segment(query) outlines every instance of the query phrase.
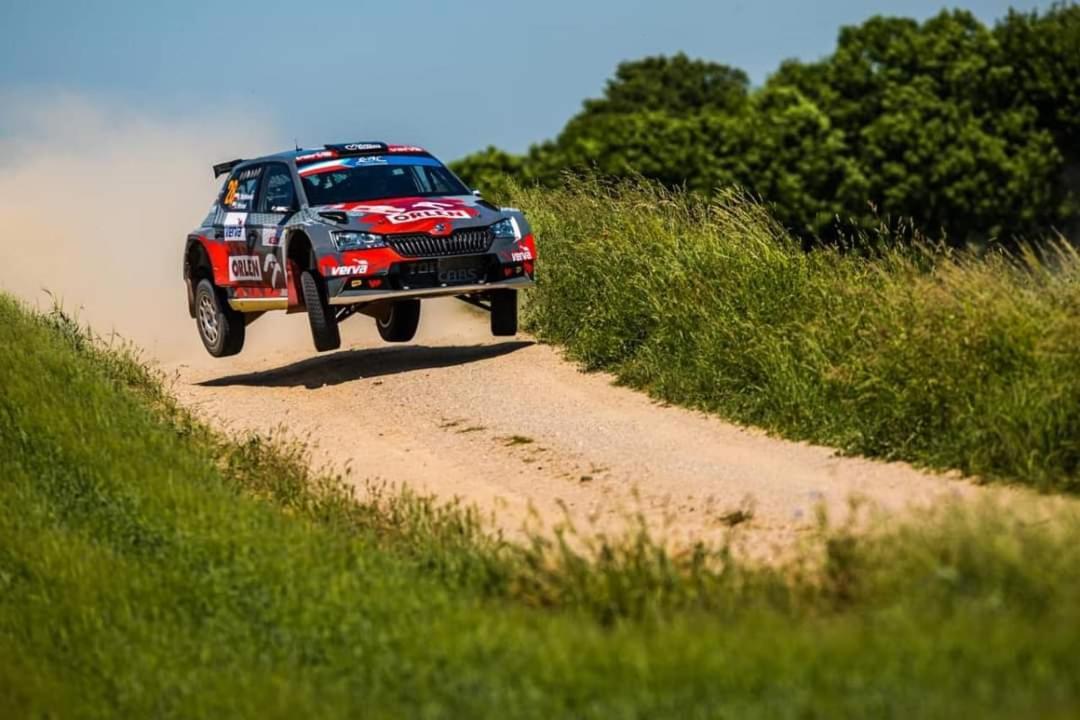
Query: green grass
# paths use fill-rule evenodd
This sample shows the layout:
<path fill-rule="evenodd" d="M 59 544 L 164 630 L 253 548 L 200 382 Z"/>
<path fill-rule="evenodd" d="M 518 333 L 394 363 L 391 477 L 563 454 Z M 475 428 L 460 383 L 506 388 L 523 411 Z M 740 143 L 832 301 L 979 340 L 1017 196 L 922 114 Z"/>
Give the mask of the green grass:
<path fill-rule="evenodd" d="M 945 509 L 939 519 L 877 539 L 858 539 L 841 528 L 825 532 L 788 568 L 754 568 L 701 548 L 673 556 L 640 536 L 597 547 L 589 559 L 554 541 L 517 549 L 479 533 L 469 512 L 391 494 L 357 504 L 335 478 L 309 471 L 302 450 L 259 437 L 229 439 L 192 420 L 129 352 L 101 347 L 61 314 L 35 317 L 0 295 L 0 717 L 681 717 L 1073 717 L 1080 708 L 1080 520 L 1028 525 L 1004 513 L 967 514 Z"/>
<path fill-rule="evenodd" d="M 588 367 L 611 370 L 625 383 L 672 402 L 707 410 L 790 437 L 823 443 L 845 451 L 1031 484 L 1043 489 L 1080 491 L 1080 256 L 1069 247 L 1053 247 L 1044 260 L 892 248 L 860 253 L 823 249 L 807 253 L 755 203 L 734 193 L 721 194 L 712 201 L 643 184 L 606 185 L 594 180 L 576 180 L 557 190 L 515 188 L 512 203 L 527 209 L 540 243 L 539 285 L 527 302 L 527 325 L 543 339 L 563 345 Z"/>

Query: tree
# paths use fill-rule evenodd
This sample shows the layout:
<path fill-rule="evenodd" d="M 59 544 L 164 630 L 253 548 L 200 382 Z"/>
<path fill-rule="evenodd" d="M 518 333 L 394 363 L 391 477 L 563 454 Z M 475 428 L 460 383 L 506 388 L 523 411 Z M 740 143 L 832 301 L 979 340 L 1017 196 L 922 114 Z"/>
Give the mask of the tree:
<path fill-rule="evenodd" d="M 1009 57 L 990 30 L 968 12 L 944 12 L 922 24 L 903 19 L 875 18 L 858 27 L 842 29 L 836 52 L 817 74 L 798 74 L 789 69 L 785 75 L 805 84 L 809 77 L 825 87 L 816 89 L 850 153 L 843 159 L 858 168 L 850 174 L 860 182 L 836 185 L 836 200 L 857 226 L 872 226 L 880 216 L 910 218 L 927 233 L 941 234 L 957 242 L 982 241 L 996 235 L 1026 234 L 1058 218 L 1061 193 L 1054 188 L 1062 159 L 1050 136 L 1036 124 L 1037 114 L 1024 94 L 1015 92 L 1016 77 Z"/>
<path fill-rule="evenodd" d="M 1038 112 L 1038 124 L 1053 133 L 1057 145 L 1072 163 L 1080 160 L 1080 4 L 1058 4 L 1045 14 L 1011 12 L 993 31 L 1003 54 L 1013 68 L 1014 76 L 1012 103 L 1016 105 L 1031 105 Z"/>
<path fill-rule="evenodd" d="M 879 114 L 861 131 L 862 150 L 858 160 L 869 182 L 865 193 L 887 216 L 911 218 L 927 233 L 943 235 L 958 244 L 983 241 L 1036 231 L 1040 223 L 1055 214 L 1055 182 L 1061 159 L 1048 132 L 1035 127 L 1033 111 L 1021 109 L 979 115 L 969 104 L 943 101 L 936 93 L 936 86 L 929 78 L 918 78 L 911 83 L 893 86 L 884 93 Z"/>
<path fill-rule="evenodd" d="M 656 112 L 679 116 L 705 112 L 737 115 L 745 106 L 748 99 L 749 79 L 744 71 L 721 64 L 688 58 L 685 54 L 680 53 L 670 57 L 648 57 L 637 61 L 621 63 L 616 70 L 615 77 L 608 81 L 603 98 L 585 100 L 582 116 L 633 114 L 641 112 Z"/>
<path fill-rule="evenodd" d="M 835 225 L 835 218 L 846 211 L 839 199 L 844 192 L 856 196 L 865 188 L 866 182 L 851 159 L 843 134 L 820 107 L 796 88 L 770 85 L 754 97 L 753 122 L 747 126 L 746 173 L 740 183 L 768 202 L 779 219 L 804 237 L 826 236 Z"/>
<path fill-rule="evenodd" d="M 451 164 L 451 169 L 473 187 L 493 198 L 501 198 L 507 195 L 507 182 L 509 178 L 516 177 L 520 178 L 524 170 L 525 162 L 522 158 L 490 146 L 484 150 L 474 153 Z"/>
<path fill-rule="evenodd" d="M 1080 6 L 1059 4 L 1043 15 L 1013 13 L 992 29 L 965 11 L 944 12 L 922 23 L 910 19 L 877 17 L 840 31 L 835 53 L 815 63 L 786 60 L 762 87 L 751 93 L 745 72 L 726 66 L 678 55 L 621 63 L 600 98 L 589 99 L 555 139 L 533 147 L 525 157 L 506 156 L 491 148 L 459 164 L 463 174 L 508 172 L 529 182 L 558 183 L 563 172 L 586 169 L 610 176 L 642 176 L 707 194 L 724 185 L 738 184 L 769 203 L 779 218 L 806 239 L 831 240 L 877 226 L 885 219 L 909 219 L 926 233 L 960 244 L 1040 234 L 1050 227 L 1067 228 L 1076 217 L 1080 190 Z"/>

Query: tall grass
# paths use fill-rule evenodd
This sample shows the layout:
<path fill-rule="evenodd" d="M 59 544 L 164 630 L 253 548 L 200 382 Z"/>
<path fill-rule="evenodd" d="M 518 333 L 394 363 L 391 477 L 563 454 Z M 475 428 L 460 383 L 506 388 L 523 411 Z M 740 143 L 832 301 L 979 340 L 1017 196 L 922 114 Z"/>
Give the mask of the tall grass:
<path fill-rule="evenodd" d="M 824 248 L 807 253 L 754 201 L 732 192 L 709 201 L 642 182 L 610 185 L 594 180 L 572 180 L 561 190 L 516 188 L 513 203 L 525 208 L 540 240 L 539 287 L 529 297 L 527 321 L 542 338 L 562 344 L 588 367 L 612 370 L 626 383 L 673 402 L 707 410 L 790 437 L 833 445 L 846 451 L 1027 483 L 1046 489 L 1080 491 L 1080 256 L 1066 245 L 1054 247 L 1044 256 L 973 255 L 923 248 L 878 247 L 862 254 Z"/>
<path fill-rule="evenodd" d="M 205 427 L 177 406 L 156 376 L 125 349 L 103 347 L 62 314 L 35 317 L 0 295 L 0 637 L 0 717 L 746 717 L 1070 717 L 1080 708 L 1080 604 L 1080 519 L 1032 526 L 1001 512 L 977 515 L 944 510 L 938 520 L 879 539 L 830 529 L 788 568 L 755 568 L 703 548 L 673 556 L 643 535 L 601 545 L 590 556 L 545 539 L 520 549 L 484 535 L 468 511 L 391 493 L 358 504 L 338 478 L 310 471 L 303 451 L 258 436 L 232 439 Z"/>

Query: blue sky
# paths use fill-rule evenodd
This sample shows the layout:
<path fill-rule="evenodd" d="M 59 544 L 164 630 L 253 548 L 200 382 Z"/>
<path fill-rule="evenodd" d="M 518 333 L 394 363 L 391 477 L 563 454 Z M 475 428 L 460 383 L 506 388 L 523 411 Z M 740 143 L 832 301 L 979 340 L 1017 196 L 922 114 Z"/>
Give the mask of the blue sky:
<path fill-rule="evenodd" d="M 75 93 L 147 114 L 197 116 L 211 121 L 216 113 L 247 113 L 262 126 L 269 125 L 283 147 L 297 137 L 302 145 L 373 138 L 422 144 L 449 160 L 491 143 L 517 152 L 556 133 L 585 97 L 598 95 L 618 61 L 678 51 L 744 68 L 759 83 L 785 58 L 814 59 L 832 50 L 838 28 L 880 13 L 926 18 L 944 7 L 940 2 L 920 0 L 610 0 L 603 2 L 572 0 L 429 2 L 374 2 L 339 0 L 324 2 L 179 1 L 173 2 L 72 2 L 7 0 L 0 9 L 0 25 L 6 33 L 0 48 L 0 95 L 26 103 L 43 94 Z M 1006 13 L 1010 2 L 971 0 L 960 5 L 990 22 Z M 1011 5 L 1024 10 L 1048 7 L 1051 3 L 1018 0 Z M 0 134 L 4 133 L 4 110 L 0 108 Z"/>

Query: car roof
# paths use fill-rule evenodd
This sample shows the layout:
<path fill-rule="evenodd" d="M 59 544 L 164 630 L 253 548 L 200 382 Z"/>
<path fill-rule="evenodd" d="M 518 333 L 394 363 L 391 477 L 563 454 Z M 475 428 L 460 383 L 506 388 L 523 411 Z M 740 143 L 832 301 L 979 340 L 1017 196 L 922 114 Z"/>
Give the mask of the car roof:
<path fill-rule="evenodd" d="M 415 145 L 394 144 L 377 141 L 366 141 L 357 143 L 341 144 L 327 144 L 319 148 L 297 148 L 246 159 L 238 159 L 213 166 L 215 177 L 233 171 L 237 168 L 244 168 L 257 163 L 273 161 L 283 161 L 295 164 L 298 159 L 311 160 L 386 153 L 398 155 L 414 155 L 434 157 L 423 148 Z"/>
<path fill-rule="evenodd" d="M 344 144 L 327 144 L 320 147 L 312 148 L 297 148 L 243 161 L 245 164 L 258 161 L 279 160 L 292 160 L 312 154 L 331 151 L 335 148 L 342 148 Z M 415 154 L 430 155 L 425 149 L 419 146 L 402 144 L 387 143 L 380 141 L 372 141 L 367 144 L 378 144 L 385 145 L 389 151 L 398 154 Z"/>

